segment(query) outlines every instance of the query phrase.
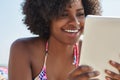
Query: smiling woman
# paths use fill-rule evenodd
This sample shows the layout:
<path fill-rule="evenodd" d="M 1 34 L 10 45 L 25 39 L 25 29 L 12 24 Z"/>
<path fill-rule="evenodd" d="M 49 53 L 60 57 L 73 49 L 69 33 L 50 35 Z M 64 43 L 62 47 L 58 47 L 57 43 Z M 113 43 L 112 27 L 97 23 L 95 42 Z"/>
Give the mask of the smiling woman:
<path fill-rule="evenodd" d="M 83 30 L 84 24 L 83 26 L 85 17 L 84 9 L 82 5 L 82 3 L 78 2 L 74 2 L 70 4 L 68 4 L 66 5 L 66 9 L 62 11 L 64 12 L 62 13 L 57 17 L 59 18 L 55 17 L 57 18 L 53 18 L 53 20 L 51 20 L 51 30 L 50 28 L 51 35 L 50 39 L 54 39 L 55 38 L 56 40 L 66 44 L 66 43 L 69 44 L 75 44 L 80 36 Z"/>
<path fill-rule="evenodd" d="M 47 76 L 48 80 L 67 80 L 68 77 L 70 80 L 75 79 L 77 80 L 74 74 L 78 72 L 80 77 L 77 78 L 82 78 L 82 72 L 83 66 L 78 67 L 76 63 L 78 62 L 79 55 L 80 53 L 76 55 L 76 53 L 80 51 L 81 45 L 81 41 L 78 40 L 78 37 L 81 36 L 82 31 L 84 28 L 84 19 L 88 14 L 92 14 L 94 15 L 99 14 L 101 13 L 99 0 L 24 0 L 23 7 L 23 15 L 19 14 L 21 12 L 20 8 L 21 0 L 10 0 L 10 2 L 5 0 L 2 0 L 0 4 L 1 5 L 0 10 L 1 10 L 0 15 L 0 28 L 1 37 L 0 42 L 1 40 L 0 47 L 0 64 L 5 64 L 7 65 L 9 53 L 9 48 L 12 42 L 17 38 L 21 37 L 34 36 L 29 33 L 29 31 L 34 34 L 40 36 L 38 37 L 23 38 L 17 40 L 12 44 L 10 52 L 9 71 L 9 80 L 30 80 L 40 78 L 40 74 L 45 73 Z M 119 7 L 120 0 L 100 0 L 104 3 L 102 3 L 103 7 L 103 15 L 120 16 Z M 22 26 L 21 21 L 24 14 L 25 18 L 24 19 L 25 26 L 29 29 L 28 31 L 24 28 L 26 27 L 20 27 Z M 91 68 L 84 66 L 87 71 L 89 70 L 93 73 L 96 73 L 91 70 Z M 83 74 L 84 78 L 89 78 L 87 74 Z M 76 70 L 72 72 L 74 73 L 69 74 L 74 68 Z M 66 23 L 62 24 L 64 19 Z M 44 72 L 44 67 L 46 67 L 45 71 Z M 46 48 L 47 44 L 49 46 Z M 66 5 L 70 5 L 70 7 L 68 6 Z M 44 54 L 47 53 L 48 55 Z M 49 44 L 46 43 L 48 42 Z"/>
<path fill-rule="evenodd" d="M 101 9 L 100 5 L 99 0 L 26 0 L 23 4 L 23 14 L 25 15 L 24 22 L 30 31 L 34 34 L 39 35 L 38 37 L 23 38 L 17 40 L 12 44 L 10 52 L 9 69 L 9 80 L 69 80 L 67 79 L 72 80 L 89 79 L 94 78 L 99 75 L 99 71 L 94 71 L 90 66 L 84 65 L 78 66 L 80 54 L 81 46 L 80 36 L 82 35 L 84 27 L 84 22 L 85 18 L 88 14 L 99 15 L 101 14 Z M 75 74 L 78 73 L 80 74 Z"/>
<path fill-rule="evenodd" d="M 23 80 L 27 80 L 29 79 L 24 78 L 27 77 L 31 78 L 29 80 L 30 80 L 38 75 L 42 68 L 44 60 L 45 47 L 41 47 L 41 45 L 45 45 L 46 43 L 45 44 L 38 42 L 37 44 L 37 39 L 43 39 L 42 36 L 45 37 L 46 41 L 50 41 L 47 39 L 51 33 L 47 33 L 46 35 L 46 32 L 49 32 L 49 26 L 47 29 L 45 25 L 49 25 L 49 21 L 46 22 L 48 23 L 44 23 L 44 20 L 49 20 L 46 18 L 50 17 L 52 18 L 54 15 L 54 14 L 57 15 L 57 12 L 64 13 L 60 11 L 63 9 L 64 11 L 65 9 L 63 5 L 67 5 L 70 0 L 1 0 L 0 5 L 0 29 L 1 27 L 0 32 L 1 39 L 0 46 L 0 65 L 5 66 L 7 66 L 8 62 L 9 52 L 10 49 L 9 48 L 11 44 L 15 39 L 23 37 L 33 36 L 35 36 L 28 32 L 30 31 L 36 35 L 39 35 L 40 32 L 40 36 L 35 40 L 35 38 L 27 38 L 16 40 L 22 42 L 24 47 L 20 48 L 20 46 L 14 47 L 15 48 L 20 49 L 22 49 L 15 52 L 14 52 L 16 55 L 13 54 L 13 46 L 12 48 L 11 46 L 10 60 L 10 64 L 13 66 L 9 68 L 10 70 L 10 79 L 12 76 L 12 80 L 19 80 L 19 79 Z M 50 55 L 48 55 L 48 57 L 46 61 L 48 70 L 47 71 L 48 76 L 47 76 L 49 79 L 49 74 L 53 75 L 53 77 L 55 73 L 53 74 L 50 72 L 56 71 L 56 73 L 59 73 L 56 69 L 59 65 L 60 64 L 64 67 L 63 64 L 64 62 L 68 60 L 68 62 L 70 56 L 67 57 L 63 56 L 58 57 L 58 54 L 65 53 L 71 53 L 73 52 L 73 48 L 70 52 L 66 52 L 67 48 L 62 52 L 61 50 L 59 50 L 56 43 L 49 43 L 48 47 L 49 48 L 48 54 L 51 53 L 58 53 L 54 55 L 51 55 L 55 57 L 52 61 Z M 99 0 L 100 1 L 102 1 L 103 13 L 102 15 L 111 16 L 120 16 L 120 0 Z M 93 14 L 97 14 L 102 11 L 99 11 L 100 8 L 99 5 L 98 0 L 85 0 L 81 0 L 84 2 L 82 2 L 84 9 L 84 15 Z M 71 32 L 70 36 L 72 33 L 73 32 L 78 32 L 78 30 L 74 30 L 66 29 L 65 27 L 65 34 L 69 34 L 66 32 Z M 24 11 L 24 15 L 21 14 L 21 9 L 20 5 L 22 1 L 26 1 L 23 3 Z M 23 25 L 21 21 L 24 16 L 26 16 L 24 20 L 25 20 L 25 26 Z M 72 53 L 71 55 L 72 59 L 71 60 L 72 63 L 75 62 L 75 61 Z M 63 68 L 64 69 L 59 69 L 62 71 L 61 72 L 66 70 L 66 68 Z M 50 10 L 49 14 L 46 11 L 46 9 Z M 44 19 L 43 17 L 41 19 L 39 13 L 42 16 L 44 15 Z M 27 55 L 26 61 L 23 56 L 24 56 Z M 26 25 L 27 25 L 29 29 L 29 30 L 26 29 Z M 63 16 L 67 15 L 67 13 L 65 12 Z M 51 49 L 51 48 L 55 48 L 54 49 L 52 52 Z M 57 58 L 61 59 L 61 60 L 56 60 L 56 58 Z M 25 75 L 23 74 L 28 74 L 26 73 L 30 73 L 29 75 Z M 56 64 L 55 66 L 55 62 L 58 63 L 59 63 L 58 65 Z M 23 51 L 24 49 L 24 53 L 18 51 Z M 39 53 L 39 55 L 34 54 L 36 53 Z M 14 43 L 18 44 L 18 43 L 14 42 L 13 44 L 14 45 Z M 55 4 L 56 4 L 56 6 L 52 6 Z M 45 33 L 43 36 L 42 34 L 45 32 Z M 50 69 L 54 71 L 49 71 Z M 53 16 L 50 16 L 50 15 L 52 15 L 53 13 Z M 77 29 L 80 29 L 77 27 L 76 25 Z M 34 43 L 34 47 L 32 46 Z M 12 57 L 13 60 L 12 61 L 11 58 Z M 64 61 L 61 61 L 62 59 L 64 60 Z M 30 44 L 31 42 L 31 45 L 27 45 Z M 70 40 L 69 38 L 68 42 Z M 20 53 L 21 55 L 21 56 L 19 55 Z M 59 58 L 62 57 L 64 57 L 63 58 Z M 14 61 L 16 62 L 14 63 L 13 61 Z M 52 64 L 51 65 L 51 66 L 48 65 Z M 54 79 L 56 77 L 55 75 Z M 28 56 L 27 54 L 28 51 Z M 68 59 L 66 60 L 65 60 L 64 59 Z M 38 66 L 37 68 L 35 67 Z M 53 66 L 55 67 L 50 67 Z M 26 9 L 25 7 L 26 5 Z"/>

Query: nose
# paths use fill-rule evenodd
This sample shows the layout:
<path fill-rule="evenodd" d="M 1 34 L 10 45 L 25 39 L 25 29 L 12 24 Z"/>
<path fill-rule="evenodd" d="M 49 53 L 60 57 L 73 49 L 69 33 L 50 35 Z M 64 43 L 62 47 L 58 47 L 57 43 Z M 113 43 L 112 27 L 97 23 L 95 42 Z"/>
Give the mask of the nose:
<path fill-rule="evenodd" d="M 75 19 L 76 24 L 79 25 L 80 25 L 80 22 L 77 17 L 74 17 Z"/>
<path fill-rule="evenodd" d="M 69 21 L 69 24 L 78 28 L 80 28 L 80 22 L 76 16 L 72 16 Z"/>

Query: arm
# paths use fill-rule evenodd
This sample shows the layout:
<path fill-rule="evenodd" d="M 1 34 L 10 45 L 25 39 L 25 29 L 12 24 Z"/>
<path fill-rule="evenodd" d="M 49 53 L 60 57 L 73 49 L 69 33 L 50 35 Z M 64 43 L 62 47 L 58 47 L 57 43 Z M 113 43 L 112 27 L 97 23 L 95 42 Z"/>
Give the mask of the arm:
<path fill-rule="evenodd" d="M 18 40 L 19 41 L 16 41 L 12 44 L 10 52 L 9 62 L 8 69 L 8 76 L 9 80 L 32 80 L 30 62 L 29 56 L 29 52 L 26 45 L 22 41 Z"/>

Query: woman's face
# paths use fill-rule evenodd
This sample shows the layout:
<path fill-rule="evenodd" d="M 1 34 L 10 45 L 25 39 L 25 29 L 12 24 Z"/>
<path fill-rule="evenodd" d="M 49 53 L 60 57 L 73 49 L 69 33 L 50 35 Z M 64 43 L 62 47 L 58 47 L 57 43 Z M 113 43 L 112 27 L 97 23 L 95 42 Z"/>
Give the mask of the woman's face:
<path fill-rule="evenodd" d="M 68 5 L 67 6 L 66 8 L 60 16 L 55 19 L 52 20 L 51 27 L 51 31 L 50 40 L 51 38 L 66 44 L 75 44 L 77 40 L 78 42 L 79 38 L 83 31 L 84 23 L 85 13 L 84 15 L 84 10 L 81 0 L 75 0 L 75 1 Z"/>

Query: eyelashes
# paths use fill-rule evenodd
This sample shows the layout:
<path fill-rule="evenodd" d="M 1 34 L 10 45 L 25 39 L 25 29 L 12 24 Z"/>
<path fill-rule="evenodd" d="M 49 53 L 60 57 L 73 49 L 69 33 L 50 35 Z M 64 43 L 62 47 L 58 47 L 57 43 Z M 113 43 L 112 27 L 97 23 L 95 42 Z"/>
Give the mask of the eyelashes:
<path fill-rule="evenodd" d="M 71 14 L 66 12 L 62 14 L 58 17 L 63 18 L 67 18 L 71 17 Z M 85 14 L 83 13 L 76 13 L 76 17 L 79 17 L 77 18 L 81 17 L 85 17 Z"/>

